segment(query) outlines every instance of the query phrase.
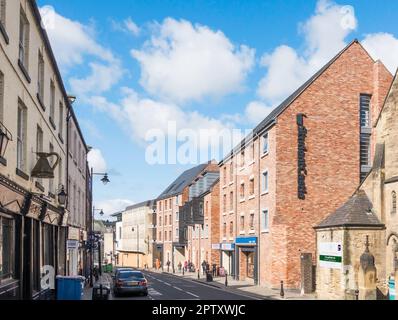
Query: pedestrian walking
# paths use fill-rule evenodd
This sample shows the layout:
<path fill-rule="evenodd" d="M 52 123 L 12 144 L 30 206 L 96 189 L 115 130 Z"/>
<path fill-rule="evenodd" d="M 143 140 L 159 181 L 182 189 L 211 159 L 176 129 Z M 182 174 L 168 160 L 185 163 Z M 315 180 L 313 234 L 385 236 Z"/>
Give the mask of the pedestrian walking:
<path fill-rule="evenodd" d="M 202 265 L 201 263 L 203 274 L 204 276 L 206 272 L 206 262 L 207 261 L 203 260 Z"/>
<path fill-rule="evenodd" d="M 178 271 L 181 272 L 182 270 L 182 265 L 181 260 L 178 265 Z"/>
<path fill-rule="evenodd" d="M 168 260 L 167 263 L 167 272 L 169 272 L 169 270 L 171 262 Z"/>

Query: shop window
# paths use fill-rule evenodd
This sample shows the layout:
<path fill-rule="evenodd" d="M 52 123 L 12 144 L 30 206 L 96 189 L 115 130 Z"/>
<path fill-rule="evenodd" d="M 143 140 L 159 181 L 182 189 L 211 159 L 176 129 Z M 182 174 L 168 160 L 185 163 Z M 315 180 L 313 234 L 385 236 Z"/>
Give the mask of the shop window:
<path fill-rule="evenodd" d="M 0 216 L 0 283 L 5 280 L 10 279 L 14 277 L 14 261 L 15 257 L 14 246 L 14 220 L 3 217 Z"/>

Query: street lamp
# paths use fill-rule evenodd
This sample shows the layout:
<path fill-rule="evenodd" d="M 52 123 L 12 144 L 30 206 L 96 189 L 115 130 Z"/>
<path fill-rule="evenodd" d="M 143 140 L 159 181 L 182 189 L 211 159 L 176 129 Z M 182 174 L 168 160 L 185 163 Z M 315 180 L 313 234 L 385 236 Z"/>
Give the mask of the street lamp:
<path fill-rule="evenodd" d="M 64 186 L 62 185 L 60 190 L 58 194 L 58 201 L 61 206 L 65 206 L 67 197 L 67 195 L 65 191 Z"/>
<path fill-rule="evenodd" d="M 139 268 L 139 225 L 136 226 L 137 232 L 137 268 Z M 132 232 L 135 232 L 135 228 L 133 226 L 132 228 Z"/>
<path fill-rule="evenodd" d="M 92 189 L 93 191 L 93 180 L 94 176 L 99 175 L 104 176 L 101 180 L 104 184 L 105 185 L 109 183 L 110 181 L 107 173 L 95 173 L 94 174 L 93 169 L 91 166 L 91 169 L 90 174 L 91 172 L 90 187 L 91 195 L 93 194 Z M 90 286 L 93 287 L 93 278 L 94 258 L 94 250 L 92 246 L 91 251 L 91 269 Z M 96 209 L 95 209 L 93 205 L 92 215 L 92 219 L 91 232 L 93 236 L 94 234 L 94 214 Z M 100 215 L 103 216 L 104 214 L 103 210 L 101 209 L 100 211 Z M 101 273 L 101 269 L 100 267 L 100 271 Z"/>

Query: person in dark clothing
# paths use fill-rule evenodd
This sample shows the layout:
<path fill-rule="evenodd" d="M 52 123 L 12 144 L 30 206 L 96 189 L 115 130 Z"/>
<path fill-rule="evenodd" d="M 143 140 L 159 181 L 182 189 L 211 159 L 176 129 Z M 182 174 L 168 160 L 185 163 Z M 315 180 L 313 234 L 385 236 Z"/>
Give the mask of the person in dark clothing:
<path fill-rule="evenodd" d="M 214 264 L 212 266 L 212 271 L 213 277 L 216 277 L 217 275 L 217 266 L 218 265 Z"/>
<path fill-rule="evenodd" d="M 206 262 L 207 261 L 203 260 L 202 265 L 201 263 L 203 274 L 204 276 L 206 272 Z"/>

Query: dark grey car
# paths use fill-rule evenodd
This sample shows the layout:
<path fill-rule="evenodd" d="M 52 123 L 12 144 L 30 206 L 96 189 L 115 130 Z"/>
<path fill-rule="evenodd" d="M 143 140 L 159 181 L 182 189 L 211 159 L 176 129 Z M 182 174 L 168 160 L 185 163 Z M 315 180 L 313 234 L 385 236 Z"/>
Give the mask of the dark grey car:
<path fill-rule="evenodd" d="M 134 293 L 138 294 L 142 294 L 147 297 L 148 293 L 148 283 L 145 277 L 142 272 L 138 271 L 128 270 L 118 270 L 115 276 L 113 291 L 115 296 L 118 296 L 122 294 L 130 294 Z"/>

